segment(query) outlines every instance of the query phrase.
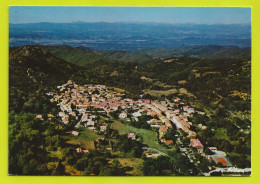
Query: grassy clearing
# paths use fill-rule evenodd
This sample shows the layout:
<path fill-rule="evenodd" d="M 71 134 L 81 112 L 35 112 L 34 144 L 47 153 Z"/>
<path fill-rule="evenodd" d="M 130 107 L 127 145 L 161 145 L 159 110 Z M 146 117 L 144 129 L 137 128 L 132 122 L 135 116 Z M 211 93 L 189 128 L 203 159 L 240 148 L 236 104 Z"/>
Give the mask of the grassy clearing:
<path fill-rule="evenodd" d="M 94 144 L 94 140 L 99 139 L 97 138 L 101 138 L 105 137 L 102 135 L 98 135 L 94 132 L 88 129 L 83 128 L 85 129 L 80 129 L 79 133 L 80 132 L 79 136 L 75 137 L 72 136 L 72 135 L 64 137 L 64 138 L 68 140 L 66 142 L 70 144 L 76 145 L 80 145 L 86 149 L 95 149 Z"/>
<path fill-rule="evenodd" d="M 144 94 L 148 94 L 155 97 L 161 97 L 163 95 L 167 96 L 178 93 L 178 90 L 174 88 L 167 90 L 144 90 Z"/>
<path fill-rule="evenodd" d="M 122 94 L 126 93 L 127 94 L 132 94 L 130 92 L 120 88 L 114 87 L 108 87 L 109 89 L 118 93 L 122 93 Z"/>
<path fill-rule="evenodd" d="M 121 93 L 125 93 L 125 90 L 123 89 L 118 88 L 114 87 L 110 87 L 108 88 L 116 92 Z"/>
<path fill-rule="evenodd" d="M 147 89 L 143 90 L 144 94 L 148 94 L 155 97 L 161 97 L 163 95 L 167 96 L 176 94 L 187 95 L 189 97 L 195 97 L 192 93 L 188 92 L 185 88 L 181 88 L 179 89 L 175 88 L 172 86 L 163 85 L 163 87 L 167 88 L 171 87 L 171 89 L 165 90 L 153 90 Z"/>
<path fill-rule="evenodd" d="M 167 149 L 162 145 L 158 143 L 158 139 L 155 132 L 154 131 L 145 129 L 137 128 L 124 124 L 117 120 L 113 120 L 115 121 L 111 124 L 111 128 L 112 128 L 119 131 L 119 134 L 135 133 L 143 138 L 143 143 L 148 145 L 148 147 L 156 149 L 165 153 L 167 153 L 171 151 L 175 151 L 175 149 L 174 145 L 172 149 Z"/>
<path fill-rule="evenodd" d="M 83 129 L 79 129 L 80 134 L 79 135 L 78 137 L 74 137 L 81 140 L 86 140 L 93 141 L 97 139 L 103 137 L 101 138 L 105 137 L 103 135 L 99 135 L 95 132 L 86 128 L 81 128 Z"/>
<path fill-rule="evenodd" d="M 94 141 L 81 140 L 75 139 L 76 140 L 71 140 L 67 141 L 67 143 L 75 145 L 79 145 L 86 149 L 92 150 L 95 149 L 94 142 Z"/>
<path fill-rule="evenodd" d="M 144 76 L 143 77 L 142 75 L 141 80 L 145 80 L 145 81 L 150 83 L 154 86 L 159 86 L 157 87 L 165 88 L 170 89 L 168 88 L 172 88 L 176 87 L 173 85 L 169 85 L 160 81 L 159 81 L 156 79 L 149 78 Z"/>
<path fill-rule="evenodd" d="M 179 91 L 180 94 L 184 94 L 190 97 L 195 97 L 192 93 L 188 92 L 185 88 L 180 88 Z"/>

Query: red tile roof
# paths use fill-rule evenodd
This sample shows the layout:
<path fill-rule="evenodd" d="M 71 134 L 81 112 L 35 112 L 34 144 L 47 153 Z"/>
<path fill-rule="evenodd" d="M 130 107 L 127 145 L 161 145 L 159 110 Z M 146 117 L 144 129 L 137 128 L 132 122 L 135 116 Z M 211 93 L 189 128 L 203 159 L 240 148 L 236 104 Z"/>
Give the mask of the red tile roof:
<path fill-rule="evenodd" d="M 224 166 L 228 166 L 229 164 L 222 158 L 216 158 L 216 160 L 222 164 Z"/>
<path fill-rule="evenodd" d="M 173 144 L 173 140 L 166 140 L 165 143 L 168 144 Z"/>
<path fill-rule="evenodd" d="M 190 140 L 191 142 L 192 147 L 197 148 L 203 148 L 204 147 L 200 141 L 198 140 L 200 139 L 192 139 Z"/>
<path fill-rule="evenodd" d="M 166 133 L 168 129 L 169 128 L 165 125 L 160 125 L 160 127 L 159 131 Z"/>

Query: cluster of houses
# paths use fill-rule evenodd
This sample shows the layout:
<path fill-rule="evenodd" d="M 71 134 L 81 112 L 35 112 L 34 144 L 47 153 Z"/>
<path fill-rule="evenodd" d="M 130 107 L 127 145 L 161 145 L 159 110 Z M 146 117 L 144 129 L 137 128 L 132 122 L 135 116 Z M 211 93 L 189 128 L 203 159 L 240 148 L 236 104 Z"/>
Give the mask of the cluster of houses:
<path fill-rule="evenodd" d="M 51 102 L 56 102 L 60 108 L 59 116 L 64 124 L 69 124 L 70 117 L 74 117 L 78 122 L 75 126 L 75 128 L 84 127 L 95 131 L 97 127 L 97 119 L 96 115 L 91 114 L 92 110 L 96 112 L 108 114 L 116 111 L 120 109 L 121 112 L 118 116 L 123 119 L 129 120 L 128 117 L 138 121 L 138 117 L 145 115 L 151 116 L 153 118 L 146 121 L 153 128 L 158 129 L 159 141 L 168 145 L 174 144 L 173 140 L 166 140 L 165 135 L 169 129 L 173 126 L 186 132 L 190 141 L 190 146 L 198 150 L 199 153 L 203 153 L 204 147 L 198 138 L 196 132 L 190 130 L 192 123 L 188 121 L 190 116 L 191 118 L 194 113 L 203 114 L 203 112 L 200 112 L 189 106 L 185 106 L 179 97 L 175 97 L 172 101 L 167 100 L 163 101 L 144 99 L 143 98 L 136 100 L 126 98 L 124 94 L 110 90 L 104 85 L 94 85 L 90 84 L 82 86 L 76 84 L 70 80 L 67 83 L 57 87 L 59 91 L 58 93 L 48 93 L 46 94 L 52 96 Z M 107 127 L 107 124 L 103 124 L 98 126 L 100 131 L 105 131 Z M 131 139 L 136 139 L 136 135 L 134 133 L 130 133 L 126 136 Z M 207 126 L 199 125 L 202 130 L 206 130 Z M 75 136 L 79 135 L 76 130 L 71 133 Z M 127 110 L 131 109 L 132 114 Z"/>

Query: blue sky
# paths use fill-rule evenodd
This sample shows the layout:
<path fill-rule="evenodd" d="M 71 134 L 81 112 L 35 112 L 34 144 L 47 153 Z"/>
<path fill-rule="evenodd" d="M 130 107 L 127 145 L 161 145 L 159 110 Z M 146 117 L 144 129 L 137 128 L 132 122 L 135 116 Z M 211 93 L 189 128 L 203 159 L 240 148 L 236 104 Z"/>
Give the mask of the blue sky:
<path fill-rule="evenodd" d="M 12 6 L 9 10 L 9 23 L 26 23 L 49 22 L 74 22 L 78 21 L 91 22 L 101 22 L 99 21 L 108 22 L 157 22 L 177 24 L 185 23 L 204 24 L 251 24 L 251 8 L 229 7 L 57 7 L 45 6 L 41 7 L 29 6 L 28 7 L 22 6 Z"/>

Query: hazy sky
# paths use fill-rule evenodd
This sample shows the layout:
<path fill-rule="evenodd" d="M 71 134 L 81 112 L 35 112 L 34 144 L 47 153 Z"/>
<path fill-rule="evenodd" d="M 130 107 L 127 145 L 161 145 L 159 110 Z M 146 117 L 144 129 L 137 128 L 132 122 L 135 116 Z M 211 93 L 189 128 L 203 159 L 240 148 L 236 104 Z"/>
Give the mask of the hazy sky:
<path fill-rule="evenodd" d="M 9 10 L 9 23 L 25 23 L 48 22 L 73 22 L 77 21 L 92 22 L 98 22 L 102 21 L 107 22 L 150 22 L 175 23 L 184 23 L 207 24 L 251 24 L 251 8 L 229 7 L 212 7 L 214 8 L 206 7 L 205 8 L 199 7 L 129 7 L 57 7 L 45 6 L 41 7 L 29 6 L 28 7 L 22 6 L 12 6 Z"/>

